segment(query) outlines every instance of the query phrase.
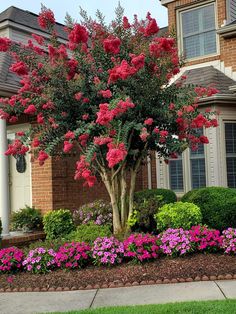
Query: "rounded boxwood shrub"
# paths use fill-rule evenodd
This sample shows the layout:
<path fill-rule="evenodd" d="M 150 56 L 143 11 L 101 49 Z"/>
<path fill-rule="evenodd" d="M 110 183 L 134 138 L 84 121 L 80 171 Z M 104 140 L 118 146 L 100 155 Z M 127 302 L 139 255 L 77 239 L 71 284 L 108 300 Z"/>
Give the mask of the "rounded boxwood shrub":
<path fill-rule="evenodd" d="M 176 195 L 173 191 L 166 189 L 146 189 L 135 193 L 134 198 L 134 211 L 132 216 L 128 222 L 131 227 L 132 231 L 139 232 L 152 232 L 156 230 L 156 222 L 154 218 L 154 215 L 161 206 L 165 204 L 177 201 Z"/>
<path fill-rule="evenodd" d="M 93 222 L 92 222 L 78 226 L 76 230 L 71 232 L 71 233 L 64 238 L 68 241 L 69 241 L 92 243 L 99 237 L 110 237 L 112 234 L 111 230 L 109 225 L 98 225 Z"/>
<path fill-rule="evenodd" d="M 62 209 L 58 210 L 52 211 L 46 214 L 43 218 L 43 222 L 44 230 L 46 234 L 46 239 L 54 239 L 63 237 L 71 232 L 75 229 L 75 226 L 72 219 L 72 215 L 70 211 L 66 209 Z"/>
<path fill-rule="evenodd" d="M 197 190 L 190 196 L 191 202 L 199 206 L 201 210 L 203 218 L 202 222 L 212 228 L 221 230 L 225 229 L 229 227 L 236 227 L 236 189 L 227 188 L 221 187 L 208 187 L 202 188 Z"/>
<path fill-rule="evenodd" d="M 191 203 L 183 202 L 176 202 L 174 203 L 166 204 L 160 208 L 158 212 L 155 216 L 158 231 L 162 231 L 167 229 L 170 228 L 182 228 L 186 230 L 190 229 L 192 226 L 200 224 L 202 220 L 202 215 L 200 209 L 197 205 Z"/>
<path fill-rule="evenodd" d="M 198 189 L 194 189 L 192 190 L 191 190 L 184 194 L 182 198 L 181 199 L 182 202 L 190 202 L 191 204 L 192 200 L 192 199 L 197 191 L 198 191 Z"/>

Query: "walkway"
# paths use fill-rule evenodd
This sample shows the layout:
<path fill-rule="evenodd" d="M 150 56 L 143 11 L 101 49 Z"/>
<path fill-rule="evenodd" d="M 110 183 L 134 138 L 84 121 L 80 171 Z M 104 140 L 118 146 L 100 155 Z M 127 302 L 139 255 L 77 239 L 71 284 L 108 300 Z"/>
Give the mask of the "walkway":
<path fill-rule="evenodd" d="M 236 299 L 236 280 L 230 280 L 226 281 L 214 281 L 182 283 L 141 286 L 134 287 L 114 288 L 91 290 L 60 292 L 40 292 L 18 293 L 0 293 L 0 314 L 26 314 L 43 313 L 57 311 L 66 311 L 98 307 L 125 305 L 130 305 L 153 304 L 175 302 L 198 300 L 222 300 L 227 298 Z"/>

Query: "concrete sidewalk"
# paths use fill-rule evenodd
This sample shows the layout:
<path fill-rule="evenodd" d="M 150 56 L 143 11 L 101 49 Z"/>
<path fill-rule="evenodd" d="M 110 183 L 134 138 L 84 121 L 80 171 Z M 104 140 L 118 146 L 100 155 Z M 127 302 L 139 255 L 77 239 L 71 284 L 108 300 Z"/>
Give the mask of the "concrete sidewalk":
<path fill-rule="evenodd" d="M 154 304 L 185 301 L 216 300 L 221 300 L 229 298 L 236 298 L 236 280 L 229 280 L 225 281 L 208 281 L 184 283 L 154 285 L 131 287 L 89 290 L 61 292 L 39 292 L 17 293 L 0 293 L 0 314 L 26 314 L 43 313 L 57 311 L 66 311 L 108 306 L 129 305 Z"/>

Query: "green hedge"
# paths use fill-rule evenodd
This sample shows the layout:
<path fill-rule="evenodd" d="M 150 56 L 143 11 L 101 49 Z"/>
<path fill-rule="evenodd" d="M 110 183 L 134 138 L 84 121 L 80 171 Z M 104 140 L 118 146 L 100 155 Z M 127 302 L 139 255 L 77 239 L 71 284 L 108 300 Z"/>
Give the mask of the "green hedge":
<path fill-rule="evenodd" d="M 207 225 L 212 228 L 222 230 L 229 227 L 236 227 L 236 189 L 227 188 L 221 187 L 206 187 L 208 188 L 203 188 L 189 192 L 182 198 L 182 201 L 192 202 L 200 207 L 203 217 L 202 223 Z"/>

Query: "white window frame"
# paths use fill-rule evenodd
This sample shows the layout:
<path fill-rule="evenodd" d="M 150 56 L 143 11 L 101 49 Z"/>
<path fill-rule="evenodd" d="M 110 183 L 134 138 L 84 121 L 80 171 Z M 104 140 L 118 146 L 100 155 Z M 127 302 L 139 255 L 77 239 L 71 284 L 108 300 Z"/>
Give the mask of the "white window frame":
<path fill-rule="evenodd" d="M 215 1 L 209 0 L 209 1 L 202 3 L 196 4 L 189 7 L 182 8 L 176 11 L 177 31 L 177 35 L 178 47 L 179 55 L 182 56 L 184 52 L 183 45 L 183 39 L 182 20 L 182 13 L 183 13 L 194 10 L 200 7 L 208 6 L 213 4 L 214 5 L 215 17 L 215 28 L 217 31 L 218 27 L 218 21 L 217 6 Z M 192 58 L 186 58 L 187 61 L 192 61 L 199 60 L 219 55 L 220 47 L 219 36 L 220 35 L 216 34 L 216 52 L 211 54 L 204 55 Z"/>
<path fill-rule="evenodd" d="M 224 168 L 224 172 L 223 170 L 224 176 L 225 186 L 228 187 L 228 181 L 227 164 L 227 159 L 226 146 L 226 142 L 225 125 L 228 124 L 236 124 L 236 120 L 224 119 L 222 122 L 223 143 L 225 144 L 223 144 L 224 148 L 223 155 L 224 164 L 223 162 Z"/>

